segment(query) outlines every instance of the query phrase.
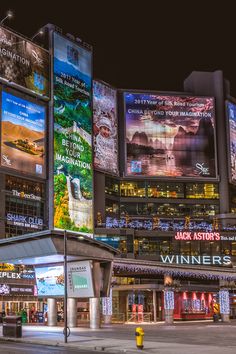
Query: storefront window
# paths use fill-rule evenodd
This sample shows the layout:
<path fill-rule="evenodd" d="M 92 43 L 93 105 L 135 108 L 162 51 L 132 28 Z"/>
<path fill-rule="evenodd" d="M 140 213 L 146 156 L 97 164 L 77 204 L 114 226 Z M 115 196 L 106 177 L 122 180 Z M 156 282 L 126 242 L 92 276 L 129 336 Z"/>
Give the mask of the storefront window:
<path fill-rule="evenodd" d="M 45 189 L 43 183 L 34 182 L 11 176 L 6 176 L 5 195 L 5 204 L 6 216 L 5 227 L 6 237 L 16 236 L 41 230 L 47 228 L 45 221 Z"/>
<path fill-rule="evenodd" d="M 219 199 L 219 193 L 218 186 L 217 184 L 213 184 L 187 183 L 186 186 L 186 198 L 197 199 Z"/>
<path fill-rule="evenodd" d="M 113 201 L 109 199 L 106 199 L 106 215 L 109 216 L 118 216 L 119 214 L 119 206 L 118 202 Z"/>
<path fill-rule="evenodd" d="M 105 183 L 105 193 L 109 195 L 119 196 L 119 181 L 115 179 L 107 177 L 106 176 Z"/>
<path fill-rule="evenodd" d="M 126 254 L 127 252 L 127 241 L 126 236 L 121 236 L 103 235 L 96 235 L 95 238 L 95 240 L 103 242 L 119 250 L 122 254 Z"/>
<path fill-rule="evenodd" d="M 197 204 L 191 205 L 185 204 L 163 203 L 165 204 L 151 203 L 132 203 L 122 203 L 120 207 L 121 216 L 127 214 L 131 216 L 148 216 L 173 217 L 184 217 L 188 215 L 192 217 L 199 217 L 212 216 L 216 215 L 219 211 L 219 206 L 212 204 Z"/>
<path fill-rule="evenodd" d="M 121 197 L 145 197 L 146 195 L 145 187 L 145 183 L 144 181 L 130 182 L 126 182 L 122 181 L 120 185 L 120 193 Z"/>
<path fill-rule="evenodd" d="M 231 252 L 232 256 L 236 256 L 236 242 L 232 242 L 231 247 L 232 247 L 232 251 Z"/>
<path fill-rule="evenodd" d="M 182 183 L 163 183 L 153 182 L 149 182 L 147 187 L 147 191 L 148 197 L 157 198 L 184 198 L 184 184 Z"/>

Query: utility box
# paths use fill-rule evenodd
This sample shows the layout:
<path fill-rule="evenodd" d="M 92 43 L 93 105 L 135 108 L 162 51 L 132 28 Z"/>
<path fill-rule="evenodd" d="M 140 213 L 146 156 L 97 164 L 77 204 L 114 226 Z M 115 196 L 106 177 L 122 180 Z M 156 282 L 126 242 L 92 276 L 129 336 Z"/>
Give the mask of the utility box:
<path fill-rule="evenodd" d="M 22 320 L 21 316 L 7 316 L 3 318 L 3 335 L 4 337 L 8 337 L 21 338 L 22 336 Z"/>

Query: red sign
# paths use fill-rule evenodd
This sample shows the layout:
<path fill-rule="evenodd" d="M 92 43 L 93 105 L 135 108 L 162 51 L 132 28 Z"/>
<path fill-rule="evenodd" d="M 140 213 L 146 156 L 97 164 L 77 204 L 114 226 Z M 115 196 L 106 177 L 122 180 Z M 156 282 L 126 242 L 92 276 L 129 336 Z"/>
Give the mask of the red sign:
<path fill-rule="evenodd" d="M 222 238 L 221 237 L 219 232 L 196 232 L 186 231 L 184 232 L 177 232 L 175 235 L 175 239 L 177 240 L 190 241 L 194 240 L 199 241 L 218 241 Z"/>

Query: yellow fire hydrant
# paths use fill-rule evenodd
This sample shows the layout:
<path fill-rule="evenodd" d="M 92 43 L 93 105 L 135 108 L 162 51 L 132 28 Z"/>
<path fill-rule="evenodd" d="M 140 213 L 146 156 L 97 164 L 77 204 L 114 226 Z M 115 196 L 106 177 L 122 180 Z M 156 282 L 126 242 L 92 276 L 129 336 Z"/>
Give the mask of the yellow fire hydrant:
<path fill-rule="evenodd" d="M 136 345 L 138 349 L 143 349 L 144 345 L 143 347 L 144 334 L 144 330 L 140 327 L 137 327 L 135 332 L 136 340 Z"/>

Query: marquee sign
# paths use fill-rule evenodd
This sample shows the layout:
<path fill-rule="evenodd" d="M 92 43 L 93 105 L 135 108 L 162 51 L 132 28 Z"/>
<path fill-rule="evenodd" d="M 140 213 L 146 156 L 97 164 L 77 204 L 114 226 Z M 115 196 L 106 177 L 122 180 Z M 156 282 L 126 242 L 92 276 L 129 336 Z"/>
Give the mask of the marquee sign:
<path fill-rule="evenodd" d="M 176 232 L 175 236 L 175 240 L 194 241 L 192 240 L 201 241 L 220 241 L 221 237 L 220 233 L 218 232 L 196 232 L 187 231 L 183 232 Z"/>
<path fill-rule="evenodd" d="M 161 258 L 161 262 L 169 264 L 196 265 L 216 265 L 214 266 L 221 265 L 228 265 L 228 267 L 231 263 L 231 257 L 229 256 L 209 256 L 207 255 L 203 256 L 177 255 L 167 255 L 165 256 L 161 255 L 160 258 Z"/>
<path fill-rule="evenodd" d="M 34 216 L 28 216 L 17 214 L 11 213 L 7 213 L 6 217 L 7 221 L 7 224 L 24 227 L 35 229 L 42 229 L 43 227 L 44 222 L 42 218 Z"/>
<path fill-rule="evenodd" d="M 218 232 L 203 232 L 183 231 L 177 231 L 174 237 L 176 239 L 174 240 L 183 241 L 236 241 L 236 235 L 222 235 Z"/>

